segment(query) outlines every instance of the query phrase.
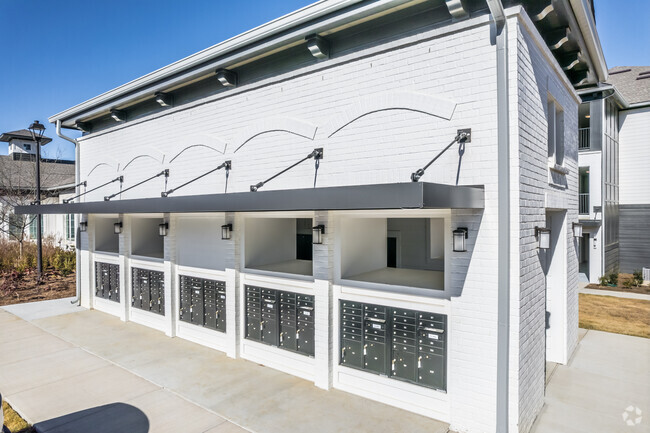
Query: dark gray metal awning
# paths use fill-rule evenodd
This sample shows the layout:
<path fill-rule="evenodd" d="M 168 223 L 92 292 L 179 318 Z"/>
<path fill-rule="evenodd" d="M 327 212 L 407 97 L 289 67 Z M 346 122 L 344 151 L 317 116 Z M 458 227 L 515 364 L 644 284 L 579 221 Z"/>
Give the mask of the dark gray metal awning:
<path fill-rule="evenodd" d="M 99 214 L 230 212 L 291 211 L 316 210 L 410 209 L 447 209 L 451 208 L 480 209 L 484 208 L 484 190 L 482 186 L 456 186 L 430 183 L 410 182 L 400 183 L 283 190 L 153 198 L 43 205 L 17 206 L 14 212 L 18 214 Z"/>

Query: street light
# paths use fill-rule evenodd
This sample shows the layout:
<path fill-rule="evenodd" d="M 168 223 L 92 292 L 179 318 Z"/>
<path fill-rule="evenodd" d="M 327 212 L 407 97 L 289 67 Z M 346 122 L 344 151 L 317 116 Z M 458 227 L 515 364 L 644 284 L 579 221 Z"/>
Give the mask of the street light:
<path fill-rule="evenodd" d="M 36 144 L 36 205 L 41 205 L 40 175 L 40 150 L 41 142 L 45 129 L 44 125 L 40 124 L 38 120 L 35 120 L 29 127 L 32 137 Z M 39 212 L 37 215 L 37 268 L 38 280 L 40 281 L 42 277 L 42 230 L 41 215 Z"/>

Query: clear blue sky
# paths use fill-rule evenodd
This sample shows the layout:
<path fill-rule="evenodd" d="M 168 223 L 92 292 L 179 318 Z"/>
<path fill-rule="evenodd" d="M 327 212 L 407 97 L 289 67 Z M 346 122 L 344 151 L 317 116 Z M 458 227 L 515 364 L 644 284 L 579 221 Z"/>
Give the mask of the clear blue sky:
<path fill-rule="evenodd" d="M 55 137 L 54 126 L 46 122 L 48 117 L 138 77 L 308 4 L 311 0 L 184 0 L 123 0 L 101 1 L 75 0 L 0 0 L 0 15 L 4 28 L 0 45 L 0 132 L 26 128 L 35 118 L 46 124 L 46 134 L 55 140 L 44 148 L 44 155 L 51 157 L 74 158 L 74 145 Z M 608 66 L 650 65 L 650 0 L 595 0 L 597 25 Z M 6 145 L 0 142 L 0 154 L 6 154 Z M 76 136 L 74 131 L 67 131 L 69 135 Z"/>

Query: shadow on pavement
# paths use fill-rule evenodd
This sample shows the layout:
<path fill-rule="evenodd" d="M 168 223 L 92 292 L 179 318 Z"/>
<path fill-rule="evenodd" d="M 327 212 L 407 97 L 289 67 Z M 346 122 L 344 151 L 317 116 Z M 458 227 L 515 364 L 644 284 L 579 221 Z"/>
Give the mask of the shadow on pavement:
<path fill-rule="evenodd" d="M 148 433 L 150 425 L 147 416 L 139 409 L 133 406 L 123 403 L 114 403 L 106 405 L 100 406 L 73 413 L 34 424 L 34 428 L 40 433 L 85 433 L 89 432 L 98 433 L 111 433 L 118 432 L 141 433 Z"/>

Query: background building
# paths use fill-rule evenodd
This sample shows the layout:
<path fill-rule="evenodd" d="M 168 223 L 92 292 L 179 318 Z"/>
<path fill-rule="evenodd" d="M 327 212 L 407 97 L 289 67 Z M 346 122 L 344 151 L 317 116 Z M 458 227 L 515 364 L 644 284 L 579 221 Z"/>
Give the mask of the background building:
<path fill-rule="evenodd" d="M 650 67 L 615 67 L 610 70 L 608 82 L 597 87 L 579 92 L 584 96 L 605 93 L 606 98 L 581 104 L 579 116 L 580 139 L 579 148 L 580 177 L 579 181 L 580 197 L 579 209 L 581 222 L 584 226 L 583 237 L 580 242 L 580 271 L 591 283 L 596 283 L 601 276 L 618 270 L 629 273 L 644 267 L 650 268 L 650 173 L 648 169 L 650 158 L 650 82 Z"/>
<path fill-rule="evenodd" d="M 36 215 L 18 215 L 14 213 L 14 206 L 31 204 L 36 198 L 36 145 L 29 130 L 24 129 L 0 134 L 0 142 L 8 143 L 8 155 L 0 155 L 0 236 L 6 239 L 18 241 L 36 239 Z M 65 198 L 74 195 L 75 185 L 75 162 L 41 158 L 41 189 L 43 203 L 50 204 L 62 203 Z M 72 214 L 64 215 L 43 215 L 43 237 L 50 237 L 58 246 L 73 247 L 75 243 L 76 224 Z M 52 139 L 44 136 L 41 143 L 45 146 Z"/>

